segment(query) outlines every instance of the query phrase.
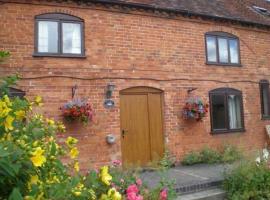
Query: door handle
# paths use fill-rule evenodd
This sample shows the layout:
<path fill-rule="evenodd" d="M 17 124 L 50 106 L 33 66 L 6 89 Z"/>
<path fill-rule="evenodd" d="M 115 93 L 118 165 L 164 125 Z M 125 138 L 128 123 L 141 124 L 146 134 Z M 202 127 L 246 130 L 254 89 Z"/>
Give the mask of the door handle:
<path fill-rule="evenodd" d="M 122 129 L 121 135 L 122 133 L 122 137 L 123 139 L 126 133 L 127 135 L 128 130 L 126 129 Z"/>

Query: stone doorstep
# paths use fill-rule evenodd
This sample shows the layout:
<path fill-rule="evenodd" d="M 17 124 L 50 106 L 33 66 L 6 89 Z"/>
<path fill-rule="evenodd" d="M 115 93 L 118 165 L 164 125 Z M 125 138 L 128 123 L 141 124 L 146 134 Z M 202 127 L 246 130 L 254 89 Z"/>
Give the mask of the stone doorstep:
<path fill-rule="evenodd" d="M 199 192 L 194 193 L 190 194 L 182 195 L 178 196 L 176 200 L 225 200 L 226 195 L 224 190 L 217 188 L 213 188 L 215 189 L 210 189 Z"/>
<path fill-rule="evenodd" d="M 223 180 L 208 180 L 210 181 L 198 182 L 193 184 L 183 185 L 176 185 L 175 189 L 178 194 L 188 194 L 201 191 L 207 190 L 211 188 L 216 188 L 221 187 Z"/>

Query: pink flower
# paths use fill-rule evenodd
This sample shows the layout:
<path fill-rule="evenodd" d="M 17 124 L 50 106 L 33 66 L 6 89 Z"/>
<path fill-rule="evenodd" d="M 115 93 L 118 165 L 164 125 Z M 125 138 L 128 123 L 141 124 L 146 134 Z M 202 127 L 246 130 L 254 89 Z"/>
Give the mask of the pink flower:
<path fill-rule="evenodd" d="M 129 192 L 131 193 L 127 193 L 127 200 L 137 200 L 137 194 L 133 192 Z"/>
<path fill-rule="evenodd" d="M 137 193 L 132 192 L 130 193 L 128 193 L 127 196 L 127 200 L 143 200 L 143 197 L 140 195 L 135 194 Z"/>
<path fill-rule="evenodd" d="M 138 188 L 136 184 L 134 184 L 130 185 L 127 189 L 127 194 L 131 193 L 135 193 L 136 195 L 139 191 Z"/>
<path fill-rule="evenodd" d="M 122 164 L 120 160 L 116 160 L 112 161 L 112 164 L 114 167 L 121 166 L 121 164 Z"/>
<path fill-rule="evenodd" d="M 137 179 L 136 182 L 137 185 L 140 186 L 142 185 L 142 180 L 141 179 Z"/>
<path fill-rule="evenodd" d="M 142 196 L 138 194 L 139 190 L 136 184 L 133 184 L 129 186 L 126 191 L 127 195 L 127 200 L 143 200 L 143 197 Z"/>
<path fill-rule="evenodd" d="M 124 179 L 120 179 L 120 182 L 123 183 L 126 181 Z"/>
<path fill-rule="evenodd" d="M 167 200 L 167 189 L 163 189 L 160 193 L 160 200 Z"/>

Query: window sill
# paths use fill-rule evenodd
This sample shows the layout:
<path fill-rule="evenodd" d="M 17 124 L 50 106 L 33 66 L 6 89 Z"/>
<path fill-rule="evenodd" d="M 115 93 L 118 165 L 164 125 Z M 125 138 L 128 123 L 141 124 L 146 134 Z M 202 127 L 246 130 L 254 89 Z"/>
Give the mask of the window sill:
<path fill-rule="evenodd" d="M 262 116 L 261 120 L 270 120 L 270 116 Z"/>
<path fill-rule="evenodd" d="M 211 130 L 211 134 L 214 135 L 226 134 L 241 133 L 246 132 L 246 130 L 244 129 L 236 129 L 234 130 Z"/>
<path fill-rule="evenodd" d="M 207 62 L 204 64 L 209 65 L 223 66 L 236 67 L 242 67 L 242 64 L 238 64 L 224 63 L 217 63 Z"/>
<path fill-rule="evenodd" d="M 64 58 L 83 58 L 83 59 L 87 57 L 84 55 L 68 54 L 47 54 L 39 53 L 35 53 L 31 56 L 36 57 L 49 57 Z"/>

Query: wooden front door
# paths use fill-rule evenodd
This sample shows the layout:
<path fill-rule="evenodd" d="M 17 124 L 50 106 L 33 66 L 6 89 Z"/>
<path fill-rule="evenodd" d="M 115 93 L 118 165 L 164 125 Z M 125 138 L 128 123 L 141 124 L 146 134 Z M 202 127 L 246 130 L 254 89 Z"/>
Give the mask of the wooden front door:
<path fill-rule="evenodd" d="M 163 156 L 164 150 L 163 122 L 162 115 L 162 91 L 153 88 L 141 87 L 136 87 L 121 91 L 120 96 L 120 105 L 121 127 L 121 136 L 122 156 L 123 162 L 125 166 L 144 166 L 150 163 L 159 159 Z"/>

